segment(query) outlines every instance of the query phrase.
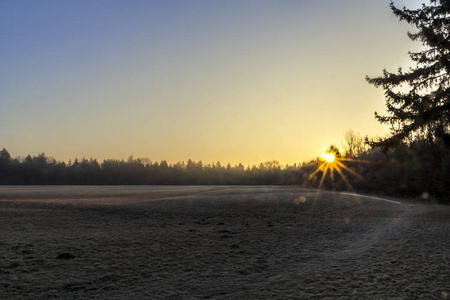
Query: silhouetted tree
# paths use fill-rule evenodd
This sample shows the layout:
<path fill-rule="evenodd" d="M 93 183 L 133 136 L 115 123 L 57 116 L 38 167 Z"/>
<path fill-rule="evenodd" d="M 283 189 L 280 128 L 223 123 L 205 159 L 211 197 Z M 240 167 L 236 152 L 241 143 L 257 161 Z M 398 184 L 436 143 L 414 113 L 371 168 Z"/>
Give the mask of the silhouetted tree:
<path fill-rule="evenodd" d="M 0 151 L 0 161 L 8 161 L 8 163 L 11 159 L 11 157 L 8 151 L 4 148 Z"/>
<path fill-rule="evenodd" d="M 340 158 L 341 156 L 341 154 L 339 150 L 336 146 L 332 145 L 329 145 L 331 146 L 327 149 L 326 153 L 333 154 L 336 156 L 334 157 Z"/>
<path fill-rule="evenodd" d="M 374 78 L 365 77 L 367 81 L 374 86 L 383 88 L 385 92 L 387 111 L 387 116 L 375 115 L 379 122 L 390 125 L 392 135 L 387 138 L 382 138 L 377 141 L 366 141 L 373 147 L 380 147 L 385 151 L 407 140 L 413 141 L 419 139 L 433 143 L 436 138 L 440 138 L 445 142 L 450 145 L 450 62 L 450 0 L 431 0 L 429 5 L 423 4 L 421 8 L 414 10 L 396 8 L 391 1 L 390 6 L 393 12 L 400 20 L 404 20 L 418 29 L 417 33 L 408 33 L 409 38 L 414 41 L 421 41 L 424 46 L 424 50 L 416 53 L 409 53 L 410 58 L 417 65 L 405 72 L 400 67 L 397 73 L 391 73 L 385 70 L 382 76 Z"/>
<path fill-rule="evenodd" d="M 356 158 L 363 154 L 366 150 L 366 145 L 364 144 L 364 140 L 362 136 L 358 133 L 355 133 L 353 130 L 349 129 L 344 135 L 344 139 L 346 144 L 345 147 L 345 157 L 354 158 Z"/>
<path fill-rule="evenodd" d="M 3 184 L 8 184 L 10 180 L 10 176 L 11 170 L 10 166 L 11 162 L 11 157 L 8 151 L 4 148 L 0 151 L 0 183 Z"/>

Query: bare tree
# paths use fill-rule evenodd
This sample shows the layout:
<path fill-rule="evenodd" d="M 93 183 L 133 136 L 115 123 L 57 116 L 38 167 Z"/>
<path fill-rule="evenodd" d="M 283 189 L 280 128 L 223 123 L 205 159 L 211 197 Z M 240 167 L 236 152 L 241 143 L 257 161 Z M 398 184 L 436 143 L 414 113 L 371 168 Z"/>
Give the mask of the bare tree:
<path fill-rule="evenodd" d="M 343 156 L 351 158 L 356 158 L 358 157 L 366 151 L 366 146 L 364 142 L 364 138 L 362 137 L 360 133 L 354 132 L 351 128 L 344 133 L 344 137 L 346 145 L 344 145 L 345 152 Z"/>

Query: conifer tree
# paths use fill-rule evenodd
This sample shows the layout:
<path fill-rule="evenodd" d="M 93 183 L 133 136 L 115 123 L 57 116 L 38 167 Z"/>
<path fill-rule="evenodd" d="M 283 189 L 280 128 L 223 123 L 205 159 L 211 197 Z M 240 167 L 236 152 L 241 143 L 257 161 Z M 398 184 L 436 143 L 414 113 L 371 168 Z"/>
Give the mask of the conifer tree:
<path fill-rule="evenodd" d="M 379 122 L 389 125 L 391 130 L 391 135 L 386 138 L 382 138 L 377 141 L 365 141 L 373 147 L 380 147 L 386 151 L 390 148 L 404 142 L 419 140 L 434 143 L 438 138 L 450 146 L 450 0 L 431 0 L 429 5 L 422 4 L 421 8 L 414 10 L 410 10 L 406 8 L 398 9 L 391 0 L 390 7 L 394 14 L 402 21 L 404 20 L 418 29 L 416 33 L 408 33 L 409 38 L 414 41 L 421 41 L 424 47 L 422 51 L 408 54 L 416 66 L 404 72 L 400 67 L 397 72 L 393 73 L 383 70 L 383 76 L 372 78 L 366 77 L 367 81 L 374 86 L 383 88 L 385 92 L 387 115 L 381 116 L 375 112 L 375 117 Z"/>

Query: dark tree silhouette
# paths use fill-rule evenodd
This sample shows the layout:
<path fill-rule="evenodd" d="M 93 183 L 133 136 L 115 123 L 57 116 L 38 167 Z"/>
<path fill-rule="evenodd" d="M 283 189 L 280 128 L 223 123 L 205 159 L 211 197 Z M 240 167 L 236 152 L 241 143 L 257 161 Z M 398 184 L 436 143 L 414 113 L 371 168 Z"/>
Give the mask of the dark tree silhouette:
<path fill-rule="evenodd" d="M 450 0 L 431 0 L 429 5 L 424 4 L 418 10 L 397 9 L 391 1 L 390 6 L 393 12 L 400 20 L 404 20 L 418 29 L 417 33 L 408 33 L 409 38 L 414 41 L 421 41 L 424 46 L 424 50 L 416 53 L 409 53 L 410 58 L 417 65 L 405 72 L 400 67 L 397 73 L 393 73 L 383 70 L 383 75 L 375 78 L 366 77 L 367 81 L 374 86 L 383 88 L 385 92 L 387 110 L 388 114 L 384 117 L 375 113 L 376 118 L 382 123 L 390 125 L 392 135 L 387 138 L 382 138 L 377 141 L 366 141 L 373 147 L 380 147 L 386 151 L 390 148 L 406 141 L 422 140 L 433 144 L 438 137 L 450 146 L 450 76 Z"/>
<path fill-rule="evenodd" d="M 0 151 L 0 184 L 5 184 L 9 183 L 10 173 L 11 156 L 10 155 L 8 151 L 4 148 Z"/>
<path fill-rule="evenodd" d="M 2 161 L 9 162 L 11 159 L 11 157 L 8 151 L 4 148 L 0 151 L 0 160 Z"/>
<path fill-rule="evenodd" d="M 326 153 L 330 154 L 334 154 L 335 157 L 340 158 L 341 156 L 341 154 L 339 150 L 336 146 L 332 145 L 329 145 L 331 146 L 327 149 Z"/>

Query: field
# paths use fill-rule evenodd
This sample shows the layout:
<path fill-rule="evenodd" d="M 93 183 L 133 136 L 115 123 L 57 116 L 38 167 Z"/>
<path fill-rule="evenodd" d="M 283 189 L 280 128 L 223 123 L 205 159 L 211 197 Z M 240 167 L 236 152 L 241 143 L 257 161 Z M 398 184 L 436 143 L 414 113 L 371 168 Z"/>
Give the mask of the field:
<path fill-rule="evenodd" d="M 0 299 L 319 299 L 450 299 L 450 207 L 410 202 L 402 200 L 389 201 L 352 195 L 303 189 L 296 187 L 248 187 L 226 186 L 200 187 L 99 186 L 93 187 L 0 187 Z M 56 259 L 62 253 L 73 255 L 70 259 Z"/>

